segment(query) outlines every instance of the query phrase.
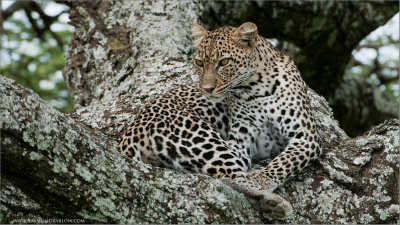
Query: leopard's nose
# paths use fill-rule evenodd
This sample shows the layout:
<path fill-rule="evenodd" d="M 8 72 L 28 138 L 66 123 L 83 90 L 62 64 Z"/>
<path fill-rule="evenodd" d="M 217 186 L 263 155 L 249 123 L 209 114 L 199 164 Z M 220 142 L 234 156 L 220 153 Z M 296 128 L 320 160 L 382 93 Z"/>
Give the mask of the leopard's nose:
<path fill-rule="evenodd" d="M 212 92 L 215 88 L 215 86 L 212 86 L 208 87 L 202 87 L 203 90 L 208 93 L 212 93 Z"/>

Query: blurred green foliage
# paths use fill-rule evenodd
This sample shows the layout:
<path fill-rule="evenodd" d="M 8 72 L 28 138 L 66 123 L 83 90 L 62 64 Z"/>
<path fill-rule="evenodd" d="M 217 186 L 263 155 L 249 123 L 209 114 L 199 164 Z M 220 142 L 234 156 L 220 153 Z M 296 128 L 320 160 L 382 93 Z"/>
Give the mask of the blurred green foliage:
<path fill-rule="evenodd" d="M 383 26 L 380 27 L 365 38 L 360 43 L 353 52 L 353 58 L 349 64 L 352 74 L 363 78 L 373 85 L 377 86 L 378 88 L 394 101 L 399 102 L 399 70 L 400 66 L 399 59 L 399 54 L 400 50 L 399 43 L 399 14 L 397 14 Z"/>
<path fill-rule="evenodd" d="M 63 55 L 66 50 L 74 29 L 66 22 L 68 7 L 64 5 L 46 1 L 34 2 L 40 8 L 36 9 L 30 4 L 21 4 L 18 9 L 5 19 L 3 25 L 1 59 L 0 69 L 3 76 L 16 80 L 20 84 L 35 91 L 46 101 L 57 109 L 63 112 L 70 112 L 73 108 L 73 102 L 68 93 L 62 74 L 62 70 L 65 65 L 65 59 Z M 57 13 L 57 15 L 48 15 L 42 16 L 41 13 Z M 33 25 L 31 19 L 35 19 Z M 27 14 L 31 16 L 30 20 Z M 39 13 L 36 11 L 43 10 Z M 44 21 L 46 19 L 51 21 Z"/>

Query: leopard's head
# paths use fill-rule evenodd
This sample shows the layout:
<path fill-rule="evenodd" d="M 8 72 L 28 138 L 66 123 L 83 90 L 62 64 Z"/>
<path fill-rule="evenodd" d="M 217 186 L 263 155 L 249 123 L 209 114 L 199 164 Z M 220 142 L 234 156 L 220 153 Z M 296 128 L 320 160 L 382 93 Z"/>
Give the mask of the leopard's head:
<path fill-rule="evenodd" d="M 194 64 L 200 75 L 200 80 L 199 87 L 202 93 L 210 100 L 215 101 L 219 101 L 225 98 L 227 94 L 231 91 L 255 72 L 255 67 L 254 56 L 256 40 L 258 36 L 257 28 L 254 23 L 248 22 L 237 28 L 227 27 L 220 28 L 213 31 L 208 31 L 200 25 L 194 23 L 191 27 L 192 36 L 194 39 L 194 45 L 196 49 L 196 55 L 194 60 Z"/>

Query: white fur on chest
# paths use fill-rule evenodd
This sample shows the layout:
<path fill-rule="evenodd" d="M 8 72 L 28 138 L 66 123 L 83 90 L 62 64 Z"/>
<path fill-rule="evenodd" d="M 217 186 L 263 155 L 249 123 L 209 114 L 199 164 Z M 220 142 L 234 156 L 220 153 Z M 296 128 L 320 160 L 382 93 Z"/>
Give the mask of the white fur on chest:
<path fill-rule="evenodd" d="M 271 114 L 269 109 L 276 108 L 275 97 L 273 96 L 267 96 L 254 99 L 250 101 L 246 101 L 242 99 L 235 99 L 236 101 L 230 102 L 230 110 L 232 110 L 230 114 L 233 118 L 234 121 L 242 121 L 241 126 L 245 126 L 249 132 L 246 139 L 248 142 L 253 136 L 254 142 L 248 143 L 247 147 L 250 148 L 250 158 L 256 161 L 266 159 L 271 159 L 277 156 L 281 152 L 283 151 L 288 143 L 288 141 L 280 132 L 279 124 L 274 120 L 274 116 Z M 239 114 L 242 118 L 238 118 Z M 241 133 L 236 135 L 242 135 Z"/>
<path fill-rule="evenodd" d="M 251 158 L 255 161 L 266 159 L 272 159 L 276 157 L 279 153 L 283 151 L 288 143 L 288 141 L 280 134 L 279 129 L 269 122 L 267 122 L 261 130 L 255 141 L 253 151 Z"/>

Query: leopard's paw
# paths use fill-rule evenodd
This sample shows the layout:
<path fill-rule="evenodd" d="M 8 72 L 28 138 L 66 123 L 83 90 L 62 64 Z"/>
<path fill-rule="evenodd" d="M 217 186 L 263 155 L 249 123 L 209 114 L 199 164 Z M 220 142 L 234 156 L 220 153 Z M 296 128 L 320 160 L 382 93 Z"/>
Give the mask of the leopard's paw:
<path fill-rule="evenodd" d="M 268 214 L 268 216 L 272 218 L 273 219 L 281 219 L 287 217 L 292 214 L 293 210 L 291 204 L 283 198 L 280 196 L 274 193 L 267 192 L 262 195 L 256 196 L 248 196 L 248 198 L 251 204 L 259 210 Z"/>

